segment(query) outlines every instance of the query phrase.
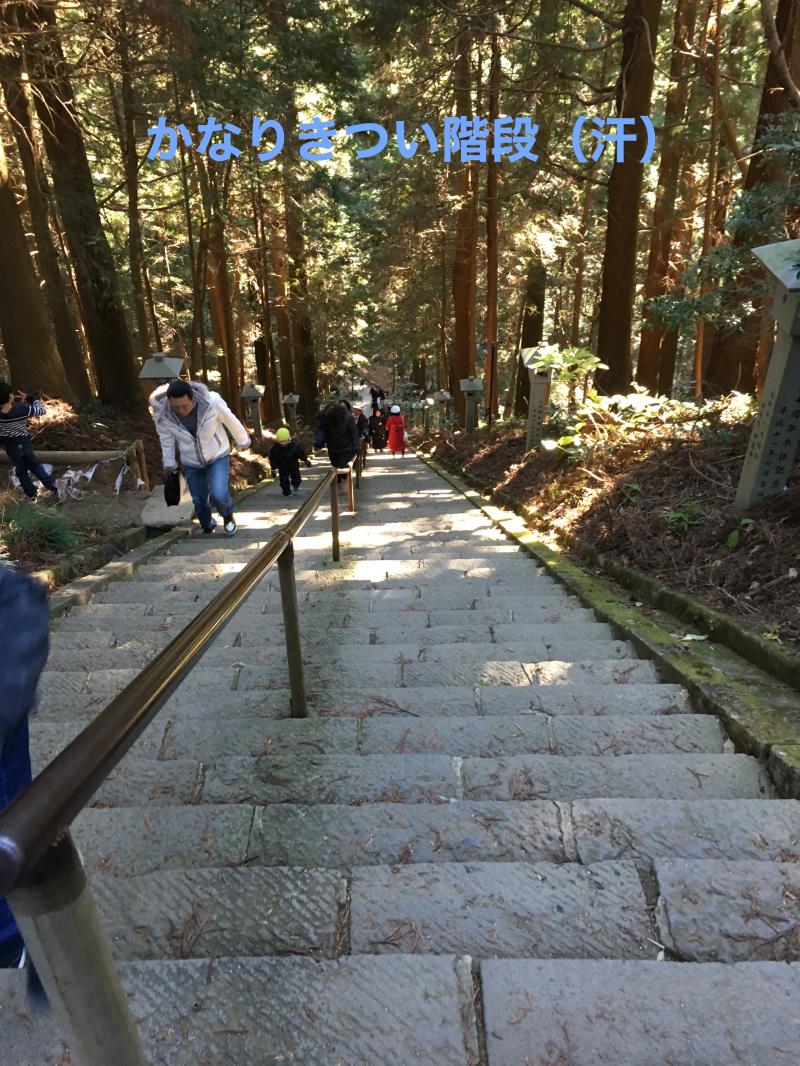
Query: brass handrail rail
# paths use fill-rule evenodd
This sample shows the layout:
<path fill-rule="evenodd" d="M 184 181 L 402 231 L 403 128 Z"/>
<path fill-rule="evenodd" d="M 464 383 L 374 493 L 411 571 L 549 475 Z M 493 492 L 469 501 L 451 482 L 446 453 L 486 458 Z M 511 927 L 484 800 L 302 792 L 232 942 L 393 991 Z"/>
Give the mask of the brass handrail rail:
<path fill-rule="evenodd" d="M 329 469 L 303 505 L 240 572 L 226 585 L 144 670 L 119 693 L 78 736 L 39 773 L 28 788 L 0 813 L 0 896 L 7 896 L 21 887 L 146 728 L 205 651 L 208 645 L 272 566 L 283 558 L 288 566 L 281 568 L 281 590 L 286 612 L 287 591 L 283 582 L 291 580 L 291 593 L 294 589 L 292 541 L 318 508 L 327 488 L 331 486 L 334 559 L 339 559 L 337 476 L 347 472 L 351 511 L 355 509 L 352 492 L 353 478 L 361 464 L 359 456 L 345 470 Z M 302 661 L 299 657 L 299 633 L 290 634 L 290 621 L 287 617 L 286 632 L 293 700 L 302 688 Z M 293 707 L 293 714 L 300 716 L 305 713 L 304 696 L 302 709 Z M 296 624 L 296 596 L 293 615 Z"/>

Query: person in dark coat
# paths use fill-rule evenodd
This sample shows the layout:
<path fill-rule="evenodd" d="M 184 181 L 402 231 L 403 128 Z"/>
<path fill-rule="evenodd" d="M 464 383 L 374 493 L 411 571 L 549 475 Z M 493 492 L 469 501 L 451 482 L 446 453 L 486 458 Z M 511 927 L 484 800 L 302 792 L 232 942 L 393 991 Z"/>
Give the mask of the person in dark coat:
<path fill-rule="evenodd" d="M 357 455 L 360 448 L 360 441 L 354 418 L 346 406 L 340 403 L 332 403 L 325 409 L 323 423 L 325 431 L 325 439 L 331 464 L 338 469 L 342 469 Z M 343 474 L 337 480 L 343 480 Z"/>
<path fill-rule="evenodd" d="M 273 475 L 277 470 L 283 495 L 288 496 L 293 493 L 297 494 L 301 485 L 300 462 L 309 468 L 311 464 L 303 447 L 293 439 L 289 429 L 285 427 L 277 429 L 276 440 L 269 453 L 269 460 Z"/>
<path fill-rule="evenodd" d="M 49 652 L 49 621 L 47 595 L 44 585 L 8 564 L 0 563 L 0 627 L 5 665 L 0 696 L 0 810 L 6 806 L 31 783 L 28 718 L 35 705 L 37 684 Z M 0 968 L 28 968 L 30 991 L 41 1001 L 45 994 L 29 962 L 20 932 L 7 901 L 0 897 Z"/>
<path fill-rule="evenodd" d="M 369 436 L 370 442 L 375 452 L 382 452 L 386 446 L 387 442 L 387 434 L 385 425 L 385 421 L 381 414 L 380 410 L 376 407 L 369 420 Z"/>

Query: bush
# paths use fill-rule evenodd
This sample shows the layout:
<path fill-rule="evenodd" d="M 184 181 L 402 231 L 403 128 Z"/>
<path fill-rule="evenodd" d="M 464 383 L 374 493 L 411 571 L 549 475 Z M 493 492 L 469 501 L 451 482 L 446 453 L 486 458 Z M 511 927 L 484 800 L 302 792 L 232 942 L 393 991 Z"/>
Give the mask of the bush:
<path fill-rule="evenodd" d="M 62 514 L 46 505 L 24 502 L 15 502 L 5 507 L 0 514 L 0 525 L 2 529 L 2 538 L 9 553 L 14 558 L 31 555 L 56 555 L 66 553 L 78 546 L 82 538 Z"/>

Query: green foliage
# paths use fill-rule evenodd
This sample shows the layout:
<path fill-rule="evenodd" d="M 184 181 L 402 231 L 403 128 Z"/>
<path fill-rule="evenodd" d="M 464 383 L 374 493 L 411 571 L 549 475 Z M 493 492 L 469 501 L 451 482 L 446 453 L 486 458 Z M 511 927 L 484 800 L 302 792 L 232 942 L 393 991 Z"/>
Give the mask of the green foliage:
<path fill-rule="evenodd" d="M 621 488 L 621 506 L 628 505 L 638 502 L 643 487 L 637 482 L 625 482 Z"/>
<path fill-rule="evenodd" d="M 742 533 L 749 527 L 753 525 L 753 520 L 748 518 L 741 518 L 738 526 L 727 536 L 726 544 L 729 549 L 734 550 L 738 547 Z"/>
<path fill-rule="evenodd" d="M 705 518 L 694 501 L 688 501 L 679 508 L 664 511 L 665 522 L 670 532 L 678 534 L 686 534 L 690 528 L 705 524 Z"/>
<path fill-rule="evenodd" d="M 26 501 L 9 504 L 0 515 L 0 527 L 5 545 L 12 557 L 64 554 L 77 547 L 82 539 L 71 523 L 58 511 L 45 504 L 40 504 Z"/>

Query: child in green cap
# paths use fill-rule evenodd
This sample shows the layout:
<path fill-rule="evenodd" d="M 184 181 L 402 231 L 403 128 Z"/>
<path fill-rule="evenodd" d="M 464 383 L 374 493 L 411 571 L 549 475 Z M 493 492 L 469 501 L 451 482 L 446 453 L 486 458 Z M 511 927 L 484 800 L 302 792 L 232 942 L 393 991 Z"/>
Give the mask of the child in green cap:
<path fill-rule="evenodd" d="M 277 430 L 275 443 L 270 450 L 269 459 L 273 475 L 278 471 L 280 484 L 284 497 L 298 492 L 302 480 L 300 472 L 300 462 L 304 463 L 306 467 L 312 466 L 303 447 L 293 439 L 289 429 L 284 426 Z"/>

